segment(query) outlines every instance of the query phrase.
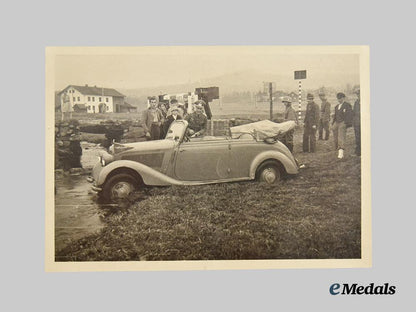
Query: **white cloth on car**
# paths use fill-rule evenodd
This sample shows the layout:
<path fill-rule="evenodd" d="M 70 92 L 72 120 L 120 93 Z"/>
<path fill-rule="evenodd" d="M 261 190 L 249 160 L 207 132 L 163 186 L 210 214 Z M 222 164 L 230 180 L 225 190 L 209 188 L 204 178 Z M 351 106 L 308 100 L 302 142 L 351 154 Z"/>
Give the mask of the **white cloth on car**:
<path fill-rule="evenodd" d="M 276 123 L 269 120 L 263 120 L 256 122 L 247 124 L 233 127 L 230 127 L 231 134 L 233 138 L 239 137 L 242 133 L 251 133 L 254 135 L 259 137 L 259 139 L 263 139 L 269 137 L 276 137 L 282 135 L 288 131 L 293 130 L 296 126 L 296 121 L 287 121 L 280 123 Z"/>

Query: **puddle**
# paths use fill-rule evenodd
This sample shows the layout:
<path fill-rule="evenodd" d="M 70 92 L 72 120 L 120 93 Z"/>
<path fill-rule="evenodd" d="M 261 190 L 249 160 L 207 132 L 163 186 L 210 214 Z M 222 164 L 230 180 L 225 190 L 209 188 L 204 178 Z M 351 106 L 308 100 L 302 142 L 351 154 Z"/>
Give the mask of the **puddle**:
<path fill-rule="evenodd" d="M 104 215 L 106 211 L 114 205 L 106 205 L 99 202 L 96 194 L 91 192 L 91 184 L 86 180 L 87 174 L 79 174 L 57 173 L 55 177 L 56 194 L 55 195 L 55 251 L 62 249 L 73 240 L 77 240 L 85 236 L 98 231 L 104 226 Z M 99 156 L 103 149 L 97 145 L 85 142 L 81 142 L 83 153 L 81 160 L 82 165 L 85 171 L 89 171 L 97 161 L 97 156 Z"/>
<path fill-rule="evenodd" d="M 116 213 L 129 208 L 132 203 L 142 198 L 143 194 L 134 194 L 129 200 L 115 204 L 104 203 L 95 193 L 91 191 L 91 183 L 87 182 L 88 173 L 98 160 L 98 157 L 104 149 L 95 144 L 85 142 L 81 142 L 83 153 L 81 161 L 84 170 L 77 171 L 73 174 L 59 172 L 55 174 L 55 185 L 56 189 L 55 198 L 55 252 L 59 251 L 71 242 L 98 231 L 104 227 L 106 218 L 110 214 Z"/>

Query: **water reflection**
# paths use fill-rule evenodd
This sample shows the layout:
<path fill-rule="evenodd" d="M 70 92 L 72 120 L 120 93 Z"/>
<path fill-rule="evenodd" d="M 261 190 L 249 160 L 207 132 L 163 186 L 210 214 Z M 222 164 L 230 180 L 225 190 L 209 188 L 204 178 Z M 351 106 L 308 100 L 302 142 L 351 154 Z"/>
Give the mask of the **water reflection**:
<path fill-rule="evenodd" d="M 104 227 L 107 219 L 111 215 L 124 213 L 128 211 L 132 204 L 147 197 L 146 190 L 139 191 L 131 195 L 128 199 L 122 200 L 116 203 L 108 203 L 91 191 L 91 185 L 86 179 L 88 175 L 82 174 L 77 175 L 63 174 L 56 174 L 55 179 L 55 185 L 56 189 L 55 198 L 55 251 L 59 251 L 71 242 L 98 231 Z"/>

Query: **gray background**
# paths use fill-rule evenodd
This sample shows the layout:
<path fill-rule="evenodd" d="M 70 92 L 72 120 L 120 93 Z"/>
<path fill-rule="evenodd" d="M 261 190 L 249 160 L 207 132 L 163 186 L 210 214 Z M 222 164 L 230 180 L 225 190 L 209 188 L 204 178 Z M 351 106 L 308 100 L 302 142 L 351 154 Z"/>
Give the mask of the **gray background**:
<path fill-rule="evenodd" d="M 414 89 L 415 51 L 413 30 L 415 26 L 413 9 L 408 5 L 396 0 L 391 6 L 380 2 L 372 5 L 357 1 L 340 2 L 324 1 L 288 1 L 284 3 L 259 1 L 253 3 L 208 1 L 199 4 L 194 1 L 136 3 L 132 6 L 126 1 L 87 3 L 83 1 L 58 2 L 36 1 L 8 4 L 1 19 L 2 47 L 1 67 L 3 92 L 2 103 L 2 161 L 3 165 L 2 202 L 3 213 L 1 230 L 2 262 L 2 296 L 0 307 L 4 310 L 77 311 L 148 310 L 195 311 L 269 311 L 287 309 L 297 311 L 308 309 L 324 311 L 335 310 L 341 311 L 371 309 L 386 311 L 410 304 L 415 272 L 413 262 L 414 236 L 414 139 Z M 373 260 L 372 269 L 331 269 L 240 271 L 44 273 L 44 88 L 44 46 L 127 46 L 150 45 L 201 45 L 370 45 L 371 87 Z M 327 289 L 333 282 L 384 283 L 396 284 L 397 292 L 395 296 L 330 296 Z"/>

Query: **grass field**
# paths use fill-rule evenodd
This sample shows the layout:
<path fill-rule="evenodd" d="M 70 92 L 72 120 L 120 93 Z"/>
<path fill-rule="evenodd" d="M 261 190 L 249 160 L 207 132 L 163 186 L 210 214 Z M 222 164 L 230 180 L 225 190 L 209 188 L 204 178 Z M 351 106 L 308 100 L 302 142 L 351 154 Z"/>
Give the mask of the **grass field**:
<path fill-rule="evenodd" d="M 297 129 L 295 136 L 295 156 L 307 166 L 298 175 L 283 181 L 281 185 L 274 186 L 253 182 L 234 183 L 188 187 L 184 186 L 143 189 L 134 194 L 129 202 L 122 209 L 103 211 L 106 226 L 99 232 L 73 242 L 56 254 L 56 261 L 124 261 L 157 260 L 292 259 L 344 259 L 361 257 L 361 163 L 359 157 L 351 156 L 354 147 L 353 130 L 349 129 L 347 140 L 346 159 L 338 160 L 332 145 L 332 137 L 327 141 L 318 141 L 317 153 L 300 153 L 302 129 Z"/>

